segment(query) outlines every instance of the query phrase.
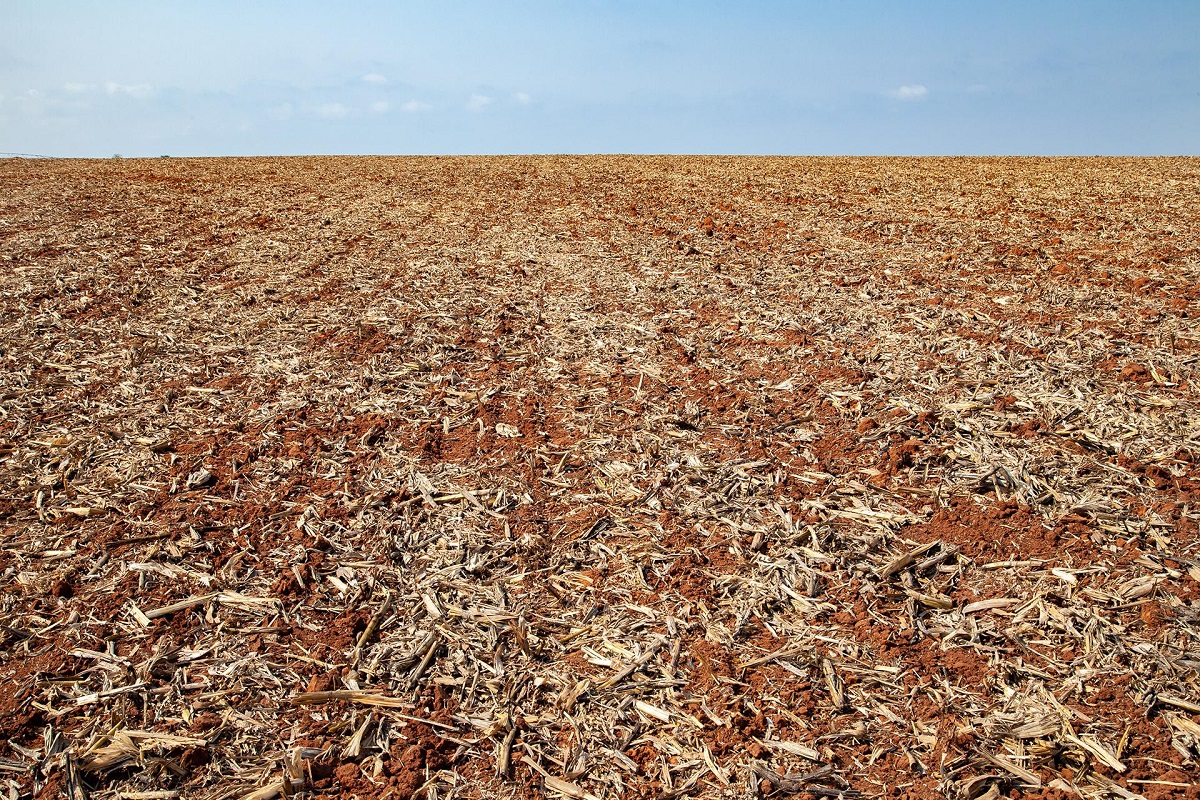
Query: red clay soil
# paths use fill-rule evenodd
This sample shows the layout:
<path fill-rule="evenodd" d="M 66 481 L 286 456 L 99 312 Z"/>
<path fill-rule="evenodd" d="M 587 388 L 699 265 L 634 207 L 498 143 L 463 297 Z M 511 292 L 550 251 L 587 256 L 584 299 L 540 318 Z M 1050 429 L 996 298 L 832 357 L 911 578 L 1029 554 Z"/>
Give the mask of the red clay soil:
<path fill-rule="evenodd" d="M 523 797 L 1200 798 L 1200 442 L 1197 359 L 1200 342 L 1200 161 L 1193 159 L 795 159 L 565 157 L 0 161 L 0 776 L 14 797 L 362 798 Z"/>

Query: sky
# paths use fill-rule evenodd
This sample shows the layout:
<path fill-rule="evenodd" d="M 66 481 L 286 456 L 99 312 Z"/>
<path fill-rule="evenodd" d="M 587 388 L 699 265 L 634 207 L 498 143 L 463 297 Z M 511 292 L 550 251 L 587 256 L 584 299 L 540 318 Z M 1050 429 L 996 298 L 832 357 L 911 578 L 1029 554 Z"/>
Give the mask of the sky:
<path fill-rule="evenodd" d="M 104 0 L 0 0 L 0 152 L 68 157 L 338 154 L 656 153 L 923 155 L 1200 155 L 1200 0 L 880 1 L 869 0 L 769 1 L 552 0 L 383 2 Z"/>

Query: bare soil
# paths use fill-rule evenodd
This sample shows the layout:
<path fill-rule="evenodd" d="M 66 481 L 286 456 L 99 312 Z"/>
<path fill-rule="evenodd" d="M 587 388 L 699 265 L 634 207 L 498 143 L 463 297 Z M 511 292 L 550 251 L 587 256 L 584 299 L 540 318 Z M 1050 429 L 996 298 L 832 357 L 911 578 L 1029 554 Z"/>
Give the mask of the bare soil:
<path fill-rule="evenodd" d="M 0 785 L 12 798 L 646 798 L 855 797 L 1200 798 L 1200 159 L 882 159 L 517 157 L 0 161 Z"/>

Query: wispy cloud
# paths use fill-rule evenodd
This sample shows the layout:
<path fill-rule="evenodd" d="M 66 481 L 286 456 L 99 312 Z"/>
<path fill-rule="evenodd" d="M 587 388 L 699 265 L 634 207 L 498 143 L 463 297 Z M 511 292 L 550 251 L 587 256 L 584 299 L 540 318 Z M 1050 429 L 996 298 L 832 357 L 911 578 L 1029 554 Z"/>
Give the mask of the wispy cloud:
<path fill-rule="evenodd" d="M 472 94 L 467 102 L 466 108 L 471 111 L 479 111 L 483 109 L 494 102 L 493 98 L 489 96 L 478 94 Z"/>
<path fill-rule="evenodd" d="M 278 120 L 286 120 L 291 118 L 294 110 L 292 104 L 286 102 L 266 109 L 268 116 Z"/>
<path fill-rule="evenodd" d="M 401 105 L 401 110 L 405 112 L 412 113 L 426 111 L 430 109 L 432 105 L 416 100 L 409 100 Z"/>
<path fill-rule="evenodd" d="M 918 100 L 928 96 L 928 89 L 924 85 L 918 84 L 912 84 L 910 85 L 903 85 L 891 91 L 890 94 L 893 98 L 901 100 Z"/>
<path fill-rule="evenodd" d="M 532 101 L 532 97 L 528 94 L 524 92 L 518 92 L 513 95 L 514 101 L 521 105 L 529 105 Z"/>
<path fill-rule="evenodd" d="M 390 110 L 390 103 L 387 101 L 375 101 L 370 106 L 371 112 L 379 114 L 381 113 L 385 113 Z"/>
<path fill-rule="evenodd" d="M 329 119 L 338 119 L 346 117 L 349 113 L 349 109 L 345 105 L 335 102 L 320 105 L 316 110 L 318 116 Z"/>
<path fill-rule="evenodd" d="M 121 84 L 113 81 L 109 81 L 104 84 L 104 89 L 105 93 L 111 96 L 123 95 L 139 99 L 144 99 L 150 97 L 153 93 L 153 87 L 148 84 L 133 84 L 135 85 Z"/>
<path fill-rule="evenodd" d="M 63 85 L 63 90 L 72 94 L 79 94 L 87 91 L 89 87 L 85 84 L 77 82 L 69 82 Z"/>
<path fill-rule="evenodd" d="M 388 83 L 388 79 L 384 75 L 377 73 L 369 73 L 362 76 L 362 81 L 369 84 L 376 85 L 384 85 Z"/>

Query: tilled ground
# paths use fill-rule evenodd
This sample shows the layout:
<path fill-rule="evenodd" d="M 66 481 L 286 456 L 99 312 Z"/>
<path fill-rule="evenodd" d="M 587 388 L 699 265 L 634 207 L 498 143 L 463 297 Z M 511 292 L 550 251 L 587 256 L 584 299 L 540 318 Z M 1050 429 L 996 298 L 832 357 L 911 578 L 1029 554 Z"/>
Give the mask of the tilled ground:
<path fill-rule="evenodd" d="M 774 159 L 605 157 L 0 161 L 0 786 L 13 798 L 531 797 L 1200 797 L 1200 159 Z"/>

